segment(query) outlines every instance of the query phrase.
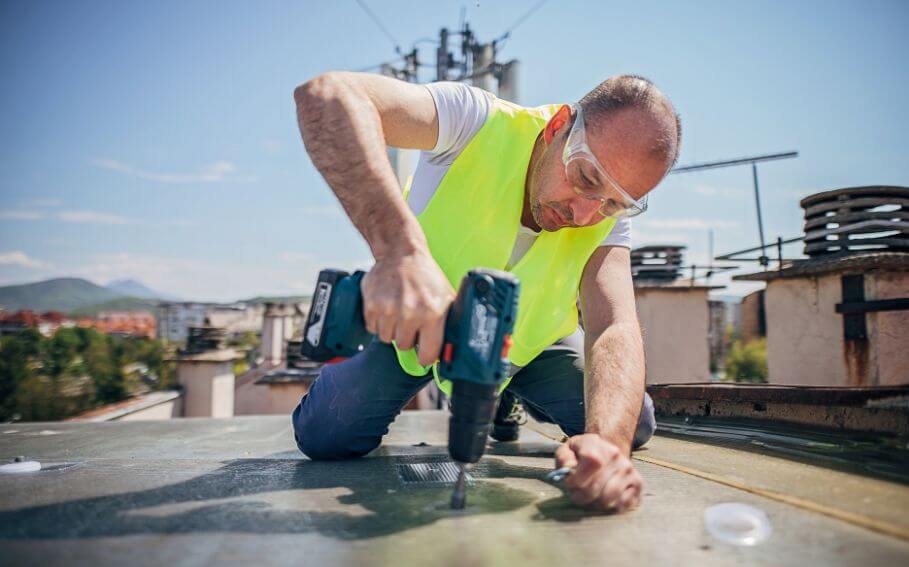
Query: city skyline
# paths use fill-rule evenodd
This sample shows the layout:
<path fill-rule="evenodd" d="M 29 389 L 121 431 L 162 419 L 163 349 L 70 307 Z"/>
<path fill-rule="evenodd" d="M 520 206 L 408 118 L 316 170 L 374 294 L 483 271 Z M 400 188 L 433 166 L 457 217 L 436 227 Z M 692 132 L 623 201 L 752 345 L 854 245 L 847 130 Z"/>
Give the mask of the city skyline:
<path fill-rule="evenodd" d="M 0 286 L 65 276 L 84 277 L 102 285 L 130 277 L 164 293 L 189 299 L 227 301 L 250 296 L 308 294 L 323 267 L 364 268 L 372 262 L 369 251 L 306 156 L 296 127 L 292 95 L 294 87 L 325 70 L 357 70 L 395 57 L 392 42 L 353 1 L 319 4 L 278 2 L 252 9 L 240 2 L 161 3 L 127 6 L 112 2 L 11 4 L 0 6 L 0 66 L 7 80 L 0 117 L 5 135 L 0 170 Z M 870 184 L 909 185 L 909 148 L 903 134 L 909 115 L 901 96 L 909 82 L 900 54 L 909 53 L 909 7 L 902 2 L 702 3 L 695 5 L 665 2 L 634 6 L 609 3 L 548 2 L 514 30 L 499 58 L 521 60 L 520 102 L 526 105 L 574 101 L 607 76 L 626 72 L 648 76 L 672 98 L 684 124 L 680 165 L 780 151 L 799 150 L 799 158 L 760 166 L 764 222 L 768 239 L 801 235 L 800 197 L 823 190 Z M 716 255 L 758 244 L 750 171 L 743 167 L 668 177 L 653 193 L 649 212 L 633 221 L 632 245 L 674 243 L 688 246 L 687 263 L 707 264 L 707 230 L 714 229 Z M 525 2 L 424 4 L 367 2 L 403 50 L 442 27 L 457 28 L 460 7 L 482 42 L 497 37 L 529 7 Z M 434 64 L 434 45 L 420 42 L 422 60 Z M 754 289 L 737 283 L 728 292 Z"/>

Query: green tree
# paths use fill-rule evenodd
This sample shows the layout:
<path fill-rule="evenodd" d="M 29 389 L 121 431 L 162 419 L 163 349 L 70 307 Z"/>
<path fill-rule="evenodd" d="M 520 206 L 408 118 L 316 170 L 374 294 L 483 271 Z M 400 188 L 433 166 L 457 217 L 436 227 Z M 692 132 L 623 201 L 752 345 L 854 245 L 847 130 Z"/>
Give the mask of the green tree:
<path fill-rule="evenodd" d="M 160 389 L 172 387 L 174 380 L 174 363 L 170 361 L 168 348 L 160 341 L 140 338 L 106 335 L 90 328 L 61 328 L 49 339 L 32 329 L 0 337 L 0 422 L 16 418 L 27 421 L 62 419 L 98 405 L 118 401 L 147 388 L 135 374 L 127 375 L 124 368 L 134 363 L 141 363 L 158 378 L 153 387 Z"/>
<path fill-rule="evenodd" d="M 124 399 L 128 394 L 125 378 L 122 371 L 123 361 L 122 349 L 115 338 L 98 332 L 92 329 L 83 329 L 85 333 L 85 347 L 82 353 L 83 367 L 86 374 L 91 377 L 95 401 L 100 404 L 115 402 Z"/>
<path fill-rule="evenodd" d="M 729 381 L 763 383 L 767 383 L 767 347 L 766 338 L 751 341 L 744 345 L 738 340 L 734 341 L 725 362 L 726 374 L 725 380 Z"/>
<path fill-rule="evenodd" d="M 76 355 L 83 347 L 81 338 L 79 333 L 80 329 L 68 328 L 60 328 L 53 336 L 50 340 L 48 345 L 46 357 L 46 364 L 45 368 L 50 376 L 55 377 L 61 376 L 69 370 L 71 365 L 75 362 Z"/>
<path fill-rule="evenodd" d="M 6 421 L 18 414 L 18 407 L 17 392 L 33 373 L 33 367 L 40 364 L 41 353 L 45 338 L 34 329 L 27 329 L 19 333 L 0 337 L 0 421 Z"/>

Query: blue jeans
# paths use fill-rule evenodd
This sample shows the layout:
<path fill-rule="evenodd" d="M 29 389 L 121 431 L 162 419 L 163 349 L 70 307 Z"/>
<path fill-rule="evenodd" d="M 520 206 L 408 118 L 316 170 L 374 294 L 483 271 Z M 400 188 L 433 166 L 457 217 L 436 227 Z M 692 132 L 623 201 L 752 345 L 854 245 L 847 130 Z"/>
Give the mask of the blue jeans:
<path fill-rule="evenodd" d="M 296 442 L 301 451 L 313 460 L 342 459 L 362 456 L 379 446 L 390 425 L 406 404 L 431 378 L 431 372 L 422 377 L 410 376 L 399 367 L 393 347 L 375 340 L 363 351 L 343 362 L 323 367 L 319 376 L 292 414 Z M 584 432 L 584 405 L 583 368 L 576 350 L 567 345 L 557 344 L 547 349 L 525 367 L 517 371 L 507 388 L 521 400 L 526 411 L 538 421 L 557 424 L 569 437 Z M 652 401 L 646 393 L 633 444 L 636 449 L 647 442 L 656 428 Z"/>

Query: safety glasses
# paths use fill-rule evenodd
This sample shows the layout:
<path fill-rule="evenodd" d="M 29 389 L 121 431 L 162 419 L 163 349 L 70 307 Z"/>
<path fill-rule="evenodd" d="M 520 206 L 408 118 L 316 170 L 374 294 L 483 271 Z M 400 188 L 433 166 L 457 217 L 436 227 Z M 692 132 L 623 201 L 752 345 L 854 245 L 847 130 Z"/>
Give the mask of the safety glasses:
<path fill-rule="evenodd" d="M 586 141 L 585 127 L 582 108 L 574 103 L 571 108 L 575 115 L 575 119 L 566 141 L 562 156 L 567 178 L 572 185 L 576 193 L 584 198 L 601 202 L 598 213 L 605 217 L 633 217 L 647 210 L 647 195 L 637 200 L 631 197 L 605 170 L 591 151 Z"/>

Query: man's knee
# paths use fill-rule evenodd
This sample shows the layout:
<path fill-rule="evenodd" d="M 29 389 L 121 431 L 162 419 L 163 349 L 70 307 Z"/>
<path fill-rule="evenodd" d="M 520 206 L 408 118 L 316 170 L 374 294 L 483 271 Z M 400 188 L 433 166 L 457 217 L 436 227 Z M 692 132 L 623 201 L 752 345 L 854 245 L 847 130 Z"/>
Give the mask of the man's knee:
<path fill-rule="evenodd" d="M 652 437 L 656 430 L 656 422 L 653 402 L 649 395 L 645 392 L 643 405 L 633 440 L 633 449 L 639 448 L 648 442 Z"/>
<path fill-rule="evenodd" d="M 306 456 L 313 460 L 336 460 L 360 457 L 366 454 L 378 446 L 381 441 L 381 436 L 374 443 L 352 428 L 343 428 L 335 421 L 328 423 L 322 422 L 311 412 L 306 411 L 307 396 L 305 395 L 294 411 L 292 416 L 295 440 L 298 447 Z"/>

